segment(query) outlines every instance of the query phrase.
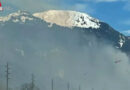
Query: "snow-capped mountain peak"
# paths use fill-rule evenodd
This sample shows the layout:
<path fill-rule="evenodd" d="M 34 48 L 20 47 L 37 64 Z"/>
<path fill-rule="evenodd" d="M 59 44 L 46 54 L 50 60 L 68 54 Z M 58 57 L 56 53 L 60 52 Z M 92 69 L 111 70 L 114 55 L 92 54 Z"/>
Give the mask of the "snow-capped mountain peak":
<path fill-rule="evenodd" d="M 19 11 L 14 13 L 8 14 L 10 15 L 0 17 L 0 23 L 2 23 L 10 21 L 14 23 L 18 23 L 18 22 L 22 23 L 20 22 L 24 23 L 29 20 L 30 21 L 35 19 L 35 18 L 46 21 L 46 22 L 52 24 L 50 25 L 55 24 L 60 26 L 69 27 L 73 27 L 88 28 L 92 28 L 96 29 L 100 28 L 100 22 L 99 20 L 92 17 L 87 14 L 79 12 L 73 11 L 56 10 L 55 10 L 51 10 L 47 11 L 38 13 L 31 14 L 25 11 Z"/>
<path fill-rule="evenodd" d="M 102 41 L 102 40 L 106 40 L 111 43 L 111 44 L 117 48 L 121 49 L 125 51 L 128 51 L 127 48 L 130 44 L 130 39 L 124 35 L 120 33 L 111 27 L 111 26 L 104 22 L 99 21 L 99 20 L 92 17 L 87 14 L 74 11 L 70 11 L 54 10 L 50 10 L 48 11 L 37 13 L 31 14 L 25 11 L 20 11 L 13 13 L 10 14 L 6 16 L 1 16 L 0 19 L 0 30 L 4 30 L 3 28 L 6 27 L 5 29 L 5 31 L 8 27 L 8 31 L 9 30 L 21 29 L 18 27 L 23 27 L 25 28 L 21 30 L 34 30 L 35 27 L 41 30 L 47 29 L 49 30 L 64 30 L 64 29 L 73 30 L 81 30 L 82 33 L 82 30 L 85 34 L 85 36 L 91 34 L 89 35 L 93 35 Z M 86 36 L 85 38 L 83 34 L 83 41 L 86 40 Z M 56 26 L 54 27 L 51 26 L 54 24 L 56 24 Z M 71 28 L 72 27 L 79 27 L 77 28 Z M 68 27 L 66 28 L 64 28 L 64 27 Z M 47 28 L 50 27 L 52 28 Z M 129 50 L 130 52 L 130 47 Z M 49 23 L 49 27 L 48 25 Z"/>
<path fill-rule="evenodd" d="M 27 12 L 25 11 L 17 11 L 19 12 L 12 13 L 6 16 L 0 17 L 0 22 L 6 22 L 11 20 L 11 21 L 15 23 L 20 22 L 25 22 L 27 20 L 33 20 L 32 16 Z"/>
<path fill-rule="evenodd" d="M 49 11 L 37 13 L 35 13 L 32 15 L 43 20 L 47 22 L 52 24 L 54 23 L 61 26 L 68 27 L 74 27 L 89 28 L 100 28 L 100 21 L 97 19 L 93 18 L 87 14 L 74 11 L 70 11 L 54 10 L 49 10 Z"/>

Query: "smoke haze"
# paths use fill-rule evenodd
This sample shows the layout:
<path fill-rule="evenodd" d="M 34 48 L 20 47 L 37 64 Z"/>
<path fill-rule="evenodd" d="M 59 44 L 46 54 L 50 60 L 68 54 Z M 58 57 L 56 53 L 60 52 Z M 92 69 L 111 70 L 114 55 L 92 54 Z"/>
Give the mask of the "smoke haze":
<path fill-rule="evenodd" d="M 31 74 L 33 73 L 35 76 L 35 82 L 41 90 L 45 89 L 46 90 L 50 90 L 51 88 L 51 80 L 54 79 L 54 89 L 59 90 L 67 90 L 67 85 L 68 81 L 71 85 L 70 89 L 74 90 L 78 90 L 78 86 L 81 85 L 82 90 L 90 90 L 93 88 L 96 90 L 126 90 L 130 88 L 129 84 L 130 82 L 129 77 L 130 79 L 129 60 L 125 53 L 122 52 L 107 43 L 106 45 L 104 42 L 100 41 L 95 37 L 91 35 L 85 35 L 84 32 L 76 31 L 66 28 L 61 28 L 64 30 L 57 30 L 57 27 L 52 27 L 50 28 L 44 27 L 44 29 L 45 30 L 34 27 L 35 28 L 26 29 L 26 27 L 20 29 L 20 30 L 16 27 L 14 27 L 11 31 L 6 28 L 2 28 L 4 29 L 0 31 L 0 44 L 1 42 L 0 49 L 0 53 L 1 57 L 0 62 L 0 67 L 1 83 L 5 84 L 5 66 L 7 62 L 9 62 L 11 75 L 9 76 L 11 77 L 10 82 L 10 86 L 11 88 L 15 88 L 17 90 L 16 87 L 19 88 L 22 84 L 31 82 Z M 119 60 L 121 60 L 121 62 L 117 63 L 114 62 Z"/>

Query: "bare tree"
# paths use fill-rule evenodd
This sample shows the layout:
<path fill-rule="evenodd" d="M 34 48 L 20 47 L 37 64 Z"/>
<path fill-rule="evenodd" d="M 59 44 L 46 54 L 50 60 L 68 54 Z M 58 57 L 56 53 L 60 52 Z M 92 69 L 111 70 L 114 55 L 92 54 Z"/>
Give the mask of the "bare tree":
<path fill-rule="evenodd" d="M 41 90 L 36 86 L 35 81 L 35 77 L 33 73 L 31 77 L 31 81 L 32 82 L 28 83 L 22 85 L 20 90 Z"/>

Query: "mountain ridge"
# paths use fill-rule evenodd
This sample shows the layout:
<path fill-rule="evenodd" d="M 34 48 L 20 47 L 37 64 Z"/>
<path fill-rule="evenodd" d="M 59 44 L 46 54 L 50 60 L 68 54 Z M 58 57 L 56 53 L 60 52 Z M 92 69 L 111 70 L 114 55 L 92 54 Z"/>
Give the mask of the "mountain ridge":
<path fill-rule="evenodd" d="M 67 27 L 67 26 L 58 25 L 57 22 L 50 22 L 46 20 L 42 19 L 36 15 L 36 12 L 35 15 L 25 11 L 19 11 L 14 13 L 7 15 L 9 16 L 1 17 L 0 18 L 0 25 L 4 24 L 6 24 L 4 25 L 8 27 L 8 26 L 13 25 L 18 28 L 19 25 L 22 24 L 24 28 L 25 25 L 28 29 L 32 28 L 30 26 L 36 25 L 38 27 L 36 28 L 44 29 L 45 27 L 49 29 L 53 29 L 53 28 L 57 29 L 55 28 L 59 27 L 64 29 L 77 30 L 85 31 L 83 32 L 87 34 L 85 35 L 91 34 L 95 36 L 101 40 L 103 39 L 108 41 L 111 42 L 112 45 L 114 45 L 114 47 L 118 48 L 125 52 L 130 52 L 130 49 L 128 50 L 126 49 L 130 48 L 130 47 L 129 48 L 130 42 L 129 44 L 130 41 L 127 36 L 124 35 L 111 27 L 111 26 L 104 22 L 102 22 L 97 19 L 93 18 L 90 16 L 86 14 L 87 15 L 85 16 L 90 18 L 86 19 L 91 21 L 91 17 L 94 23 L 97 22 L 99 26 L 100 27 L 93 27 L 94 24 L 91 26 L 92 21 L 90 24 L 91 25 L 87 24 L 89 26 L 82 27 L 80 25 L 78 26 L 77 27 L 71 24 L 71 25 Z M 59 18 L 59 16 L 57 16 L 57 14 L 52 17 L 56 19 Z M 62 14 L 64 17 L 64 13 L 62 13 L 60 17 L 61 17 L 60 20 L 62 19 Z M 82 12 L 81 14 L 80 12 L 81 15 L 78 17 L 82 16 Z M 70 12 L 74 12 L 75 11 L 70 11 Z M 53 11 L 57 13 L 55 10 Z M 66 13 L 65 14 L 69 12 L 67 12 L 65 11 Z M 77 12 L 73 13 L 75 14 Z M 42 14 L 43 16 L 43 11 Z M 27 26 L 30 25 L 29 27 Z M 57 18 L 55 18 L 56 16 Z M 80 21 L 82 21 L 81 19 Z M 88 22 L 90 21 L 86 21 Z M 43 25 L 44 24 L 46 25 Z"/>

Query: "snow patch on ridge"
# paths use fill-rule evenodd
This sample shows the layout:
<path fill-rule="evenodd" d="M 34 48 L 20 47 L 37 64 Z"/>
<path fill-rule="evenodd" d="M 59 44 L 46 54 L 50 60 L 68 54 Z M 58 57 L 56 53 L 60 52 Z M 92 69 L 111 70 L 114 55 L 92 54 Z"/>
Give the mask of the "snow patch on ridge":
<path fill-rule="evenodd" d="M 61 26 L 68 27 L 74 27 L 89 28 L 96 28 L 94 29 L 100 28 L 100 21 L 97 19 L 93 18 L 90 16 L 84 13 L 82 13 L 74 11 L 70 11 L 54 10 L 49 10 L 49 11 L 37 13 L 35 13 L 32 15 L 43 20 L 49 23 L 54 23 Z"/>
<path fill-rule="evenodd" d="M 33 18 L 29 16 L 29 14 L 25 12 L 19 11 L 18 12 L 12 13 L 7 16 L 1 17 L 0 18 L 0 22 L 6 22 L 10 20 L 13 20 L 11 21 L 15 23 L 20 22 L 25 22 L 27 20 L 33 20 Z"/>
<path fill-rule="evenodd" d="M 118 44 L 119 42 L 120 48 L 122 48 L 125 42 L 125 37 L 120 35 L 119 34 L 119 39 L 120 37 Z"/>

